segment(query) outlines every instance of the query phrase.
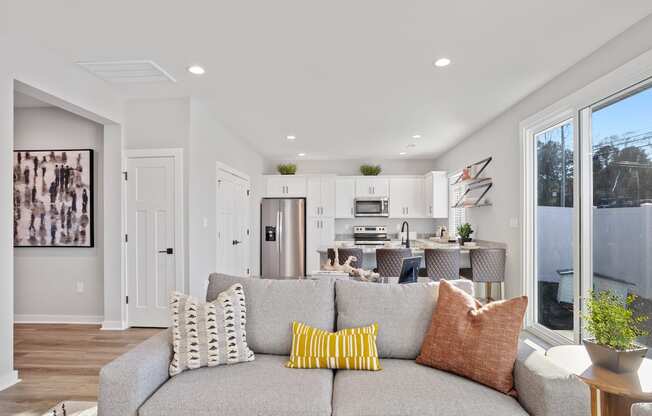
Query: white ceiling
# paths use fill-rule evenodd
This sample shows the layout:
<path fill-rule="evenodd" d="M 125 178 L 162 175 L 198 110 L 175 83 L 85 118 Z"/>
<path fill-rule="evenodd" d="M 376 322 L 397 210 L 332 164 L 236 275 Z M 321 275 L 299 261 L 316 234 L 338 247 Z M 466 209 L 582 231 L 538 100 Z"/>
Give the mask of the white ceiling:
<path fill-rule="evenodd" d="M 220 1 L 116 0 L 99 2 L 79 0 L 9 0 L 9 32 L 30 38 L 60 53 L 70 61 L 152 59 L 179 81 L 175 84 L 116 85 L 127 97 L 170 97 L 191 95 L 211 98 L 216 117 L 241 138 L 248 140 L 267 158 L 289 158 L 304 151 L 308 158 L 396 158 L 402 150 L 411 158 L 427 158 L 439 154 L 651 12 L 651 0 L 604 0 L 382 1 L 374 0 L 342 1 Z M 186 70 L 187 65 L 201 63 L 208 71 L 202 78 L 189 75 Z M 445 69 L 434 68 L 433 62 L 444 55 L 454 62 Z M 284 139 L 289 134 L 298 136 L 293 143 Z M 410 136 L 418 133 L 423 137 L 415 141 Z M 417 147 L 405 148 L 414 141 Z"/>

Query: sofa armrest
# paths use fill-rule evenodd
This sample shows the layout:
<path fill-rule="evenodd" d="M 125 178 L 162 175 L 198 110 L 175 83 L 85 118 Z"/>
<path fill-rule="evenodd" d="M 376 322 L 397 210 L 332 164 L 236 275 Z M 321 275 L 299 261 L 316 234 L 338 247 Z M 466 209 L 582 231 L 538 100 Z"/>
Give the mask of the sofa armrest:
<path fill-rule="evenodd" d="M 147 340 L 103 367 L 100 372 L 98 407 L 98 416 L 136 416 L 139 408 L 157 389 L 169 379 L 169 366 L 172 356 L 171 334 L 169 330 L 165 330 Z"/>
<path fill-rule="evenodd" d="M 589 388 L 578 378 L 552 363 L 546 356 L 544 352 L 531 347 L 522 341 L 519 341 L 518 354 L 514 369 L 514 380 L 519 402 L 532 416 L 585 416 L 590 415 L 590 395 Z"/>

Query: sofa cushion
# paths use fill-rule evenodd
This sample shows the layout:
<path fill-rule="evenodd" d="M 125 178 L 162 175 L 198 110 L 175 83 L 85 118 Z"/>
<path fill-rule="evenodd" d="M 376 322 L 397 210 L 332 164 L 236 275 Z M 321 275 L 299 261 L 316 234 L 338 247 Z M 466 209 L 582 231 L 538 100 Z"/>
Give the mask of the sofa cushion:
<path fill-rule="evenodd" d="M 428 329 L 438 294 L 439 283 L 388 284 L 370 283 L 342 280 L 337 280 L 336 285 L 337 329 L 364 326 L 377 322 L 379 327 L 377 342 L 380 358 L 392 358 L 415 359 L 419 353 L 425 333 Z M 465 280 L 449 281 L 469 294 L 473 294 L 473 285 L 471 281 Z"/>
<path fill-rule="evenodd" d="M 333 416 L 381 416 L 385 415 L 418 416 L 439 415 L 454 416 L 495 416 L 528 416 L 526 412 L 513 397 L 502 394 L 490 388 L 453 374 L 423 366 L 409 360 L 386 359 L 382 361 L 384 371 L 376 372 L 337 371 L 335 375 L 333 395 Z"/>
<path fill-rule="evenodd" d="M 159 388 L 139 409 L 139 416 L 200 416 L 227 415 L 250 416 L 258 415 L 281 416 L 331 416 L 333 371 L 325 369 L 315 370 L 291 369 L 284 367 L 288 357 L 258 354 L 255 361 L 227 366 L 207 367 L 183 373 L 172 378 Z"/>
<path fill-rule="evenodd" d="M 242 284 L 244 288 L 247 306 L 247 342 L 250 348 L 256 353 L 283 355 L 289 355 L 291 350 L 292 330 L 292 321 L 299 321 L 309 325 L 330 331 L 334 329 L 335 316 L 334 303 L 334 282 L 329 279 L 316 280 L 300 279 L 277 280 L 246 277 L 237 277 L 218 274 L 210 274 L 209 279 L 209 284 L 206 301 L 213 301 L 218 294 L 236 283 Z"/>

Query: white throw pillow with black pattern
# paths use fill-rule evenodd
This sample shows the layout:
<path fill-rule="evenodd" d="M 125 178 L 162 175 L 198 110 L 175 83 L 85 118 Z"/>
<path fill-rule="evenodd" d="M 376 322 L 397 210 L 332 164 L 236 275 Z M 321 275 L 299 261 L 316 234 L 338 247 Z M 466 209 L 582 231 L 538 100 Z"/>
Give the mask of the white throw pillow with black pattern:
<path fill-rule="evenodd" d="M 172 316 L 173 350 L 174 354 L 169 369 L 170 376 L 174 376 L 186 370 L 228 364 L 232 364 L 254 360 L 254 354 L 249 348 L 246 341 L 246 309 L 244 291 L 241 284 L 234 284 L 227 290 L 219 294 L 216 300 L 207 303 L 198 301 L 196 298 L 177 292 L 172 293 L 170 301 L 170 309 Z"/>

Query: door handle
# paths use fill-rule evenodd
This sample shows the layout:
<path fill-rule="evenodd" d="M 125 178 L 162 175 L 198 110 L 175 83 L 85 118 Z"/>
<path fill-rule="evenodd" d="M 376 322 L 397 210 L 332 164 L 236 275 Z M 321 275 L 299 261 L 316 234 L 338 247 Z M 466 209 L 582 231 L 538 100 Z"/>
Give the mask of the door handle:
<path fill-rule="evenodd" d="M 237 245 L 241 243 L 242 243 L 242 241 L 234 240 L 232 241 L 232 245 Z"/>
<path fill-rule="evenodd" d="M 174 254 L 174 252 L 173 248 L 167 248 L 163 250 L 159 250 L 158 253 L 165 254 Z"/>

